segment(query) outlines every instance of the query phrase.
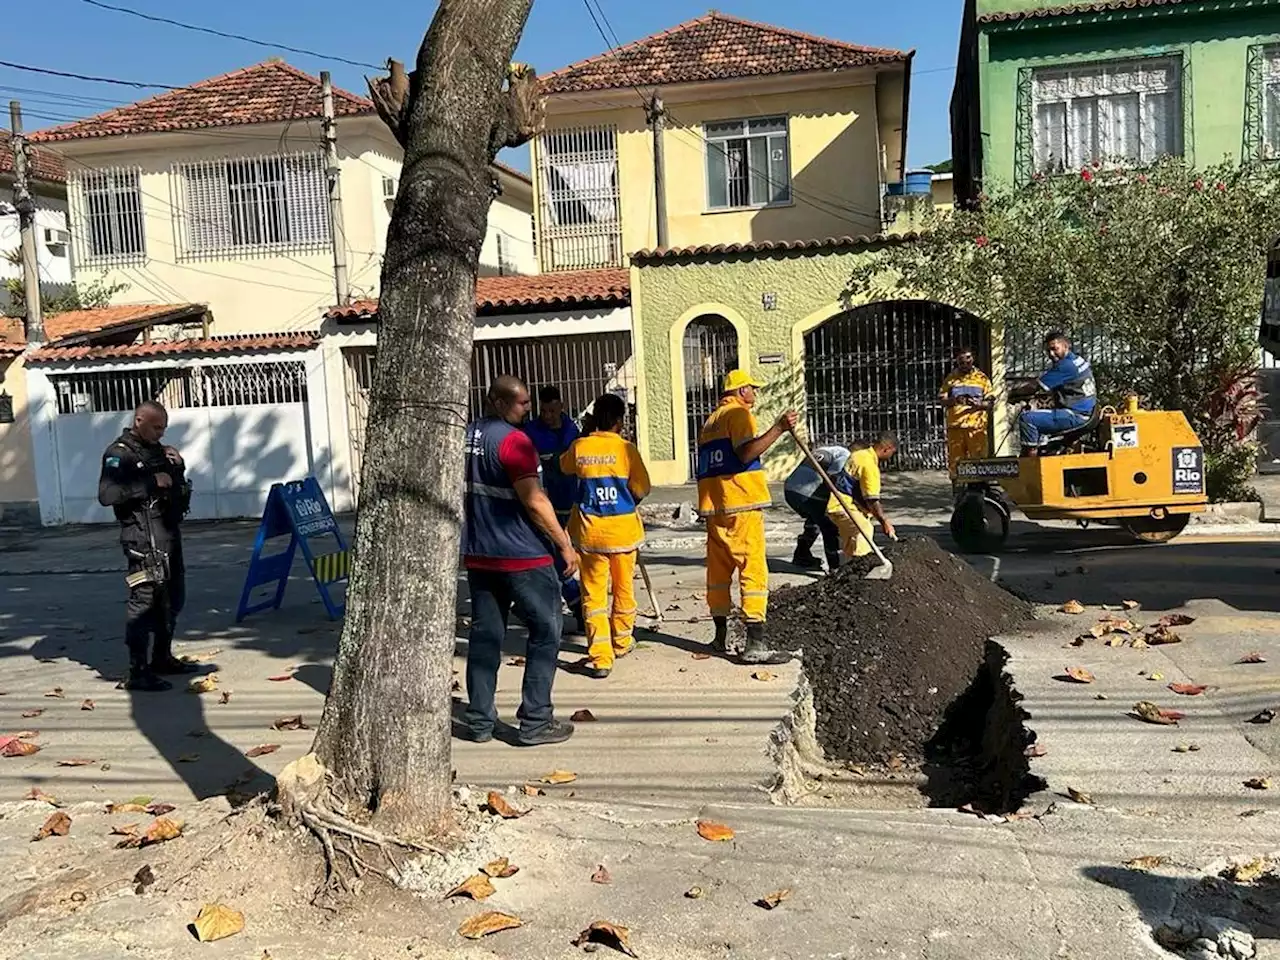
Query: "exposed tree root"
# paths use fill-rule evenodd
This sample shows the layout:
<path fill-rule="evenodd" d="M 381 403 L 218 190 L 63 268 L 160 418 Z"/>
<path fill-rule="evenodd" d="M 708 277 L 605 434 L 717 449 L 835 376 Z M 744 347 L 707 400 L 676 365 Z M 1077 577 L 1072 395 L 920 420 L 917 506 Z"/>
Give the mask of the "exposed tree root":
<path fill-rule="evenodd" d="M 393 852 L 397 848 L 417 852 L 445 853 L 442 849 L 424 842 L 386 835 L 367 826 L 356 823 L 333 809 L 334 799 L 329 787 L 329 773 L 314 754 L 309 754 L 287 766 L 277 779 L 277 799 L 279 816 L 287 823 L 304 827 L 319 840 L 325 854 L 325 876 L 313 899 L 313 904 L 330 908 L 342 898 L 357 893 L 366 875 L 373 875 L 395 884 L 404 873 Z M 385 866 L 378 866 L 368 854 L 369 849 L 377 852 Z"/>

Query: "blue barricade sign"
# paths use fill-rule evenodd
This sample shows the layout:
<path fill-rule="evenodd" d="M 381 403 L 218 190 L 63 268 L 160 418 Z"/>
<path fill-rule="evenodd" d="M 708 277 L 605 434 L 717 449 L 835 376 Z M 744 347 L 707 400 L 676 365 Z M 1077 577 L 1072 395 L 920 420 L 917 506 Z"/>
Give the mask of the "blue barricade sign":
<path fill-rule="evenodd" d="M 345 585 L 350 571 L 350 554 L 316 478 L 309 476 L 302 480 L 274 484 L 269 491 L 249 565 L 236 617 L 238 623 L 250 614 L 269 608 L 278 609 L 281 605 L 296 552 L 300 548 L 330 619 L 342 617 L 345 607 L 345 593 L 342 601 L 335 601 L 331 591 L 339 584 Z M 289 546 L 283 551 L 267 555 L 263 553 L 268 541 L 289 535 Z M 274 594 L 251 605 L 251 596 L 256 588 L 275 584 Z M 331 545 L 322 538 L 332 537 L 337 549 L 322 549 Z"/>

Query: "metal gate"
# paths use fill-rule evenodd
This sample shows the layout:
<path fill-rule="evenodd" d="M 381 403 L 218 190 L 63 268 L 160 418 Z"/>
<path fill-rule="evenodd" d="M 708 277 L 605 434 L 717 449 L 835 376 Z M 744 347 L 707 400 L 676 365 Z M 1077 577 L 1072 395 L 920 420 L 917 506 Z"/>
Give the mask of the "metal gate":
<path fill-rule="evenodd" d="M 736 330 L 730 321 L 717 315 L 704 315 L 691 322 L 685 332 L 683 342 L 683 367 L 684 371 L 689 471 L 690 480 L 696 476 L 697 458 L 697 439 L 704 423 L 719 404 L 724 376 L 738 365 L 738 339 Z"/>
<path fill-rule="evenodd" d="M 980 367 L 990 373 L 990 329 L 979 317 L 946 305 L 927 301 L 889 301 L 865 305 L 843 312 L 804 336 L 807 426 L 814 443 L 870 442 L 880 431 L 893 431 L 899 440 L 898 454 L 888 466 L 898 469 L 942 469 L 946 467 L 945 424 L 938 388 L 950 369 L 956 347 L 971 346 Z"/>
<path fill-rule="evenodd" d="M 540 386 L 551 385 L 559 387 L 567 414 L 578 421 L 600 395 L 609 391 L 625 397 L 630 413 L 626 435 L 634 440 L 635 373 L 630 332 L 621 331 L 581 335 L 474 342 L 468 396 L 470 419 L 477 419 L 485 414 L 487 389 L 494 378 L 504 374 L 516 375 L 527 384 L 534 402 L 533 416 L 537 416 L 537 393 Z M 358 498 L 360 474 L 365 443 L 365 430 L 375 366 L 376 347 L 344 348 L 353 496 Z"/>

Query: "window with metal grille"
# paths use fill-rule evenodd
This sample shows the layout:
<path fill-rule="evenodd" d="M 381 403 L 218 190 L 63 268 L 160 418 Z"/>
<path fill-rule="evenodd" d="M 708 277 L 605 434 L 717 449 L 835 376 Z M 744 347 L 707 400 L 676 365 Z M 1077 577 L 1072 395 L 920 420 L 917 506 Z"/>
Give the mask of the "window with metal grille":
<path fill-rule="evenodd" d="M 176 409 L 268 405 L 307 402 L 306 365 L 299 360 L 282 363 L 228 364 L 212 366 L 175 367 L 54 375 L 50 377 L 56 393 L 58 414 L 132 411 L 142 401 L 156 400 L 170 410 Z"/>
<path fill-rule="evenodd" d="M 330 238 L 324 161 L 320 152 L 187 163 L 175 167 L 182 207 L 179 218 L 184 256 L 202 256 L 257 250 L 309 250 L 329 244 Z"/>
<path fill-rule="evenodd" d="M 1182 152 L 1183 110 L 1181 92 L 1182 58 L 1170 56 L 1034 70 L 1032 78 L 1034 169 L 1045 174 L 1079 169 L 1095 161 L 1104 160 L 1139 165 Z"/>
<path fill-rule="evenodd" d="M 540 222 L 537 232 L 542 269 L 549 271 L 622 266 L 622 249 L 616 129 L 613 125 L 552 130 L 540 135 L 538 146 L 539 208 Z"/>
<path fill-rule="evenodd" d="M 1261 159 L 1280 160 L 1280 44 L 1262 48 L 1261 55 L 1260 95 L 1261 107 Z"/>
<path fill-rule="evenodd" d="M 704 123 L 704 138 L 706 142 L 707 194 L 709 210 L 784 204 L 791 201 L 788 124 L 786 116 Z"/>
<path fill-rule="evenodd" d="M 72 221 L 75 226 L 76 253 L 82 262 L 93 262 L 102 264 L 135 262 L 145 257 L 145 247 L 139 169 L 118 168 L 79 172 L 72 175 Z"/>

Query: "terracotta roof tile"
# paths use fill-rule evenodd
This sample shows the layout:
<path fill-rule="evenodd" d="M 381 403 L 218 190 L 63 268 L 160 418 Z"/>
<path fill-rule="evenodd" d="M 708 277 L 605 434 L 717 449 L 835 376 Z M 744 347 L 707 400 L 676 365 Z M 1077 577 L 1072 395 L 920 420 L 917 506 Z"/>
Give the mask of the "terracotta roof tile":
<path fill-rule="evenodd" d="M 184 356 L 219 353 L 240 353 L 304 349 L 314 346 L 319 341 L 316 333 L 292 333 L 231 336 L 109 346 L 47 346 L 34 351 L 29 355 L 29 361 L 50 363 L 89 360 L 134 359 L 167 356 Z"/>
<path fill-rule="evenodd" d="M 207 313 L 207 306 L 195 304 L 125 304 L 93 309 L 68 311 L 44 317 L 46 341 L 51 345 L 67 339 L 109 334 L 113 329 L 149 321 L 156 323 L 189 321 Z M 0 317 L 0 339 L 21 349 L 25 344 L 24 326 L 20 318 Z"/>
<path fill-rule="evenodd" d="M 478 314 L 516 312 L 533 308 L 564 307 L 591 304 L 603 305 L 607 304 L 624 305 L 630 303 L 630 277 L 627 269 L 606 269 L 600 270 L 563 272 L 543 274 L 478 278 L 476 296 Z M 366 299 L 330 309 L 325 316 L 330 319 L 343 320 L 374 319 L 379 305 L 377 299 Z"/>
<path fill-rule="evenodd" d="M 834 71 L 872 64 L 906 61 L 910 54 L 896 50 L 855 45 L 730 16 L 714 11 L 704 16 L 548 74 L 542 78 L 543 90 L 549 94 L 706 81 L 818 71 Z"/>
<path fill-rule="evenodd" d="M 1049 6 L 1015 11 L 1001 11 L 976 17 L 978 23 L 998 23 L 1063 16 L 1153 7 L 1175 6 L 1192 0 L 1096 0 L 1096 2 L 1070 5 Z"/>
<path fill-rule="evenodd" d="M 898 244 L 919 238 L 918 232 L 836 237 L 822 239 L 793 241 L 767 241 L 710 245 L 680 248 L 670 248 L 638 251 L 631 255 L 632 261 L 639 264 L 676 261 L 682 259 L 780 252 L 816 253 L 865 248 L 870 246 Z"/>
<path fill-rule="evenodd" d="M 31 179 L 51 183 L 66 183 L 67 171 L 65 163 L 61 157 L 46 150 L 29 148 L 30 161 L 28 167 L 28 172 Z M 0 176 L 13 174 L 13 151 L 10 131 L 0 129 Z"/>
<path fill-rule="evenodd" d="M 32 141 L 49 142 L 274 122 L 319 117 L 322 111 L 319 79 L 280 60 L 270 60 L 77 121 L 34 133 Z M 375 112 L 371 100 L 334 87 L 335 115 L 342 117 Z"/>

